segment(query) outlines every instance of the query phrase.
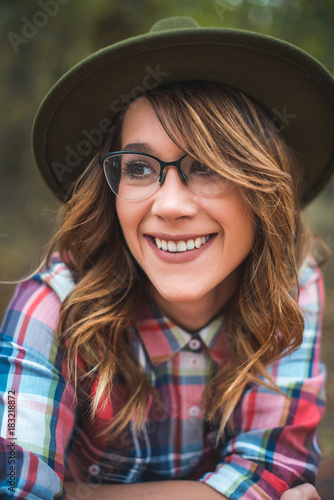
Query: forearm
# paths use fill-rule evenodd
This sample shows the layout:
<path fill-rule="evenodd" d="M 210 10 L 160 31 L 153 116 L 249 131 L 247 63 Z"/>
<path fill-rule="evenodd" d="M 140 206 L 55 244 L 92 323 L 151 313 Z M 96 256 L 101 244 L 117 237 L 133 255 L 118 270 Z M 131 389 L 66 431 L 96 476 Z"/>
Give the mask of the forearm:
<path fill-rule="evenodd" d="M 69 482 L 64 484 L 68 496 L 68 500 L 82 500 L 83 497 L 88 500 L 111 500 L 115 499 L 120 500 L 170 500 L 171 497 L 174 500 L 206 500 L 228 500 L 225 496 L 205 484 L 194 481 L 166 481 L 160 482 L 118 485 L 101 485 Z M 308 484 L 304 484 L 289 490 L 288 490 L 281 496 L 281 500 L 312 500 L 320 500 L 318 493 L 312 485 Z"/>
<path fill-rule="evenodd" d="M 129 484 L 98 485 L 94 484 L 75 483 L 73 482 L 65 483 L 65 488 L 68 496 L 68 500 L 81 500 L 83 497 L 88 500 L 158 500 L 189 500 L 190 497 L 193 500 L 224 500 L 226 497 L 207 485 L 197 481 L 181 481 L 169 481 Z"/>

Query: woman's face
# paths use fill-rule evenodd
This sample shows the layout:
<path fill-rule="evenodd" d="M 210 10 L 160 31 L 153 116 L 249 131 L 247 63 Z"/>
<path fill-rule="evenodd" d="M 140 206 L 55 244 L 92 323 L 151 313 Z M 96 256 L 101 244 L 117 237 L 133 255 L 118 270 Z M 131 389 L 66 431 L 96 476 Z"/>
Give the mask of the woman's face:
<path fill-rule="evenodd" d="M 117 197 L 116 206 L 118 217 L 128 246 L 133 256 L 149 278 L 152 285 L 152 293 L 158 304 L 162 306 L 167 304 L 200 304 L 215 310 L 216 315 L 235 289 L 238 268 L 250 251 L 254 240 L 255 226 L 252 217 L 236 187 L 223 195 L 209 196 L 193 192 L 181 182 L 176 166 L 168 166 L 166 179 L 162 186 L 158 186 L 155 192 L 146 198 L 134 201 L 130 201 Z M 130 105 L 123 122 L 121 141 L 122 150 L 131 150 L 148 152 L 165 161 L 175 161 L 184 153 L 168 136 L 160 123 L 147 99 L 139 98 Z M 165 250 L 157 247 L 157 239 L 164 241 L 171 250 L 177 245 L 181 250 L 186 246 L 193 249 L 178 252 Z"/>

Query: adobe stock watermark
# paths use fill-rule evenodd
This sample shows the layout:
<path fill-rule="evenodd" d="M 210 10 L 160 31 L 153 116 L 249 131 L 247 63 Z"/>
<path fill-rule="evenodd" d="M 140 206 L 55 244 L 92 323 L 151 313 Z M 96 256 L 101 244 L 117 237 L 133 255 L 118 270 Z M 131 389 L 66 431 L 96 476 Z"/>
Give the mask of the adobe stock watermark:
<path fill-rule="evenodd" d="M 330 234 L 328 234 L 326 239 L 326 243 L 332 253 L 334 250 L 334 239 L 332 235 Z"/>
<path fill-rule="evenodd" d="M 20 19 L 23 23 L 21 30 L 21 34 L 10 32 L 6 35 L 15 53 L 19 54 L 19 48 L 22 44 L 25 45 L 39 33 L 40 29 L 44 28 L 48 24 L 49 20 L 57 15 L 61 6 L 68 4 L 70 0 L 38 0 L 37 5 L 42 8 L 34 13 L 31 19 L 28 19 L 25 15 Z"/>
<path fill-rule="evenodd" d="M 76 168 L 81 165 L 82 161 L 96 149 L 101 146 L 106 137 L 113 130 L 112 121 L 108 116 L 101 119 L 96 128 L 89 130 L 85 129 L 81 130 L 82 139 L 75 146 L 69 145 L 65 146 L 66 155 L 64 164 L 54 160 L 51 164 L 54 173 L 60 183 L 63 182 L 64 175 L 69 174 Z M 166 72 L 161 69 L 160 64 L 157 64 L 155 69 L 148 65 L 145 68 L 146 72 L 140 85 L 134 86 L 128 94 L 123 94 L 114 100 L 110 105 L 110 109 L 113 114 L 117 114 L 126 106 L 140 96 L 144 96 L 148 91 L 152 90 L 163 83 L 170 73 Z"/>
<path fill-rule="evenodd" d="M 279 111 L 276 107 L 271 110 L 274 116 L 272 118 L 272 122 L 278 131 L 281 132 L 290 124 L 292 120 L 293 120 L 298 116 L 295 114 L 289 113 L 287 109 L 287 106 L 285 105 L 282 110 L 283 111 Z"/>
<path fill-rule="evenodd" d="M 235 10 L 241 7 L 243 3 L 243 0 L 213 0 L 213 5 L 221 21 L 224 19 L 226 12 L 230 12 Z"/>
<path fill-rule="evenodd" d="M 101 479 L 100 481 L 98 476 L 97 475 L 94 482 L 86 483 L 80 483 L 76 484 L 75 488 L 74 497 L 71 493 L 66 495 L 69 500 L 75 500 L 79 498 L 81 499 L 79 500 L 87 500 L 93 498 L 95 498 L 96 490 L 102 483 Z"/>
<path fill-rule="evenodd" d="M 313 251 L 314 258 L 318 261 L 322 261 L 327 258 L 327 253 L 325 249 L 320 245 L 316 245 Z M 332 234 L 328 234 L 326 238 L 322 236 L 322 239 L 327 246 L 327 247 L 329 251 L 330 255 L 332 255 L 334 251 L 334 239 Z"/>
<path fill-rule="evenodd" d="M 8 236 L 8 234 L 0 233 L 0 247 L 3 242 Z"/>

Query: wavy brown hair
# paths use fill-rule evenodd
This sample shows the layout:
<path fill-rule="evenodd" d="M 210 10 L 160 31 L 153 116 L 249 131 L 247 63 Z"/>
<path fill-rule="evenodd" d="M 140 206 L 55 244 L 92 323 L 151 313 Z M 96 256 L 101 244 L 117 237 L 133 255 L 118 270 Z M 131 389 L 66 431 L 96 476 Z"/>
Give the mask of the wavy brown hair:
<path fill-rule="evenodd" d="M 204 402 L 207 422 L 219 421 L 222 434 L 247 384 L 258 383 L 276 387 L 265 368 L 284 354 L 297 348 L 301 343 L 304 324 L 302 312 L 297 303 L 298 289 L 298 270 L 310 248 L 310 238 L 302 219 L 298 193 L 300 170 L 297 159 L 265 111 L 240 91 L 203 82 L 173 84 L 153 90 L 146 96 L 167 133 L 184 151 L 234 181 L 254 216 L 256 231 L 255 241 L 249 255 L 243 263 L 238 289 L 225 308 L 227 327 L 226 341 L 230 354 L 229 362 L 219 370 L 206 386 Z M 147 278 L 130 253 L 122 235 L 115 208 L 115 198 L 104 178 L 97 155 L 81 177 L 61 212 L 60 229 L 51 242 L 46 262 L 56 248 L 75 276 L 76 286 L 61 306 L 58 333 L 66 346 L 64 350 L 70 376 L 81 394 L 88 393 L 93 380 L 98 380 L 90 410 L 93 419 L 99 406 L 105 403 L 116 379 L 122 379 L 127 389 L 127 401 L 105 431 L 115 438 L 124 428 L 135 413 L 137 429 L 142 428 L 150 395 L 157 399 L 155 391 L 140 368 L 131 350 L 127 333 L 127 325 L 135 320 L 149 292 Z M 118 118 L 107 142 L 98 154 L 118 149 L 123 115 Z"/>

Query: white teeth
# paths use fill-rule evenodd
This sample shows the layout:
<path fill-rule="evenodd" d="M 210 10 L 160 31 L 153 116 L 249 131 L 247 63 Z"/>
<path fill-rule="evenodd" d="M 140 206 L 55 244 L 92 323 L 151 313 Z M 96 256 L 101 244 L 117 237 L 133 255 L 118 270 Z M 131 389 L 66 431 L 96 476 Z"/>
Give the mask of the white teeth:
<path fill-rule="evenodd" d="M 155 243 L 158 248 L 167 251 L 174 253 L 179 252 L 184 252 L 188 250 L 198 249 L 209 240 L 210 236 L 208 235 L 206 236 L 198 237 L 194 240 L 190 239 L 186 242 L 183 240 L 177 242 L 169 240 L 170 241 L 163 240 L 158 239 L 160 238 L 155 238 Z"/>
<path fill-rule="evenodd" d="M 187 247 L 185 242 L 183 241 L 181 241 L 177 243 L 177 251 L 179 252 L 183 252 L 187 250 Z"/>
<path fill-rule="evenodd" d="M 168 251 L 171 252 L 177 252 L 177 246 L 175 242 L 173 241 L 168 241 Z"/>
<path fill-rule="evenodd" d="M 195 246 L 197 249 L 201 247 L 202 243 L 201 241 L 201 237 L 197 237 L 194 242 Z"/>

